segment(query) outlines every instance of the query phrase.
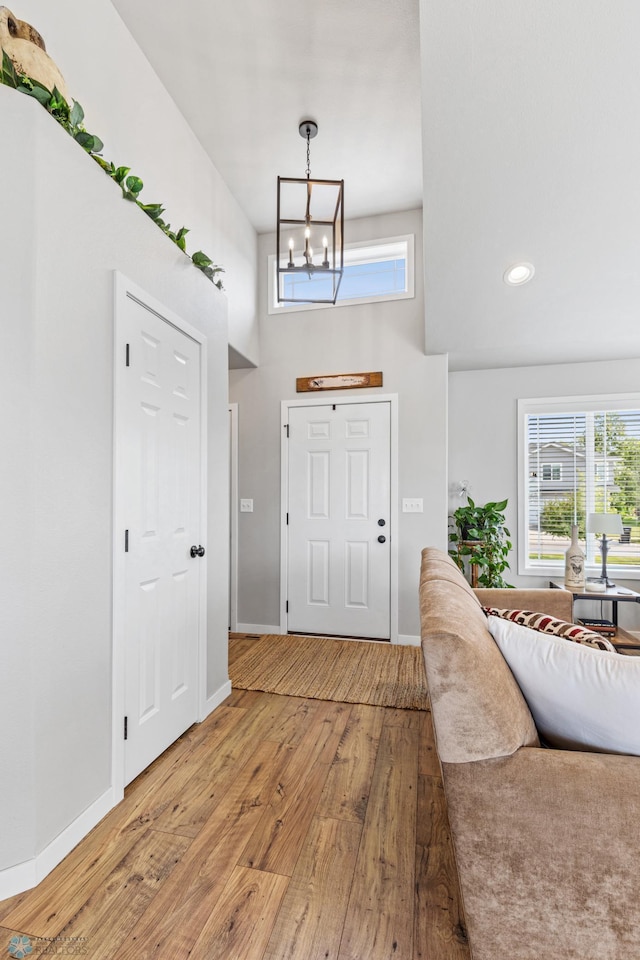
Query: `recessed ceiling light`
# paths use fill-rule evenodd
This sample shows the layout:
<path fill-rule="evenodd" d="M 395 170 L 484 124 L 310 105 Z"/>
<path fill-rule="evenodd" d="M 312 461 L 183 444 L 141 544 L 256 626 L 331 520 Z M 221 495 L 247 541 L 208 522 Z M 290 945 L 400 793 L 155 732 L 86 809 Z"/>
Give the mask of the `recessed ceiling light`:
<path fill-rule="evenodd" d="M 505 272 L 503 276 L 504 282 L 510 285 L 521 285 L 531 280 L 534 275 L 535 271 L 533 264 L 526 262 L 520 262 L 510 266 Z"/>

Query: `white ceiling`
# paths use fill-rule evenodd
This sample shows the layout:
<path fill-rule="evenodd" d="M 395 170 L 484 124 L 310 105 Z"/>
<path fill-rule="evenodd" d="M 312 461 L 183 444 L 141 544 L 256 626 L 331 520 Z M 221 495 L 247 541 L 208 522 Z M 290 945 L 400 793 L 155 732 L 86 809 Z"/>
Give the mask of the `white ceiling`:
<path fill-rule="evenodd" d="M 429 352 L 448 352 L 454 369 L 640 357 L 640 2 L 629 0 L 421 0 L 425 195 L 424 199 L 427 338 Z M 522 260 L 535 264 L 535 279 L 520 288 L 507 287 L 501 278 L 508 264 Z"/>
<path fill-rule="evenodd" d="M 319 125 L 318 137 L 311 142 L 311 174 L 320 178 L 345 180 L 345 215 L 349 218 L 422 206 L 422 188 L 418 0 L 185 0 L 178 5 L 152 0 L 114 0 L 115 6 L 258 233 L 275 231 L 277 176 L 305 177 L 306 144 L 297 131 L 303 119 L 314 119 Z"/>
<path fill-rule="evenodd" d="M 640 0 L 287 0 L 184 0 L 179 8 L 162 0 L 112 0 L 259 234 L 274 231 L 276 176 L 305 176 L 306 147 L 297 130 L 301 119 L 316 119 L 320 133 L 310 146 L 312 175 L 345 181 L 345 216 L 351 218 L 424 206 L 426 352 L 449 354 L 451 369 L 561 362 L 640 356 Z M 501 280 L 506 266 L 521 259 L 534 263 L 535 279 L 521 288 L 509 288 Z"/>

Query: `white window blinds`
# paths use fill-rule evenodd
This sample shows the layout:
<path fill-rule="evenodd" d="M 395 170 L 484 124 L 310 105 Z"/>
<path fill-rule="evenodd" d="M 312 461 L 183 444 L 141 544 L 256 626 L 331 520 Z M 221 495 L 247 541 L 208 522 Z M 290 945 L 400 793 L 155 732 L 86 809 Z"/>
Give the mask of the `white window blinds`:
<path fill-rule="evenodd" d="M 562 568 L 573 523 L 578 525 L 579 537 L 587 556 L 587 564 L 599 565 L 600 552 L 595 534 L 586 529 L 586 519 L 590 513 L 612 512 L 621 516 L 624 531 L 619 541 L 612 540 L 607 566 L 631 573 L 634 567 L 640 569 L 640 404 L 636 399 L 636 408 L 621 406 L 598 410 L 592 401 L 582 409 L 568 409 L 568 401 L 563 401 L 555 411 L 546 403 L 537 404 L 545 409 L 537 411 L 525 409 L 521 426 L 524 436 L 521 445 L 524 466 L 521 487 L 524 492 L 521 531 L 525 538 L 524 550 L 525 566 L 530 569 L 540 565 Z"/>

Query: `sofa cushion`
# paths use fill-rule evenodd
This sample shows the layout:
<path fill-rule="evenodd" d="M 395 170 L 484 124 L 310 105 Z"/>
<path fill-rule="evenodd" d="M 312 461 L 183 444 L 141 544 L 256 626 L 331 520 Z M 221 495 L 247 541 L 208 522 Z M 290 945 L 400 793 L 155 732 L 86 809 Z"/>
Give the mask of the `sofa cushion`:
<path fill-rule="evenodd" d="M 471 764 L 443 764 L 445 788 L 473 960 L 636 960 L 640 957 L 640 905 L 636 866 L 640 860 L 640 829 L 639 761 L 634 757 L 544 749 L 522 749 L 511 757 Z"/>
<path fill-rule="evenodd" d="M 436 579 L 452 583 L 465 592 L 476 605 L 481 606 L 475 591 L 465 579 L 460 570 L 451 557 L 435 548 L 425 548 L 422 552 L 422 559 L 420 575 L 420 582 Z"/>
<path fill-rule="evenodd" d="M 580 644 L 569 643 L 563 638 L 532 630 L 525 626 L 492 616 L 487 621 L 491 633 L 515 677 L 530 708 L 540 733 L 549 744 L 558 747 L 599 751 L 640 756 L 640 658 L 617 655 Z"/>
<path fill-rule="evenodd" d="M 513 676 L 490 634 L 479 601 L 455 565 L 446 554 L 433 548 L 426 548 L 422 555 L 420 598 L 423 648 L 439 754 L 442 761 L 463 762 L 511 754 L 521 746 L 539 744 L 532 716 Z"/>
<path fill-rule="evenodd" d="M 562 637 L 573 642 L 616 653 L 616 648 L 606 637 L 578 625 L 554 618 L 544 613 L 538 613 L 526 610 L 501 609 L 493 607 L 482 607 L 487 616 L 496 616 L 522 625 L 534 630 Z"/>

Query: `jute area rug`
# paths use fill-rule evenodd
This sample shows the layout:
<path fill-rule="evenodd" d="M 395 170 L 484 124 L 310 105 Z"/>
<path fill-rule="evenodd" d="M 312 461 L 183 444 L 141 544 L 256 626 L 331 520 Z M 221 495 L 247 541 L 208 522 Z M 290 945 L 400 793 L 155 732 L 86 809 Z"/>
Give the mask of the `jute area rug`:
<path fill-rule="evenodd" d="M 379 642 L 357 642 L 346 640 L 296 636 L 262 635 L 252 643 L 249 649 L 236 660 L 231 659 L 230 674 L 232 687 L 300 697 L 418 710 L 428 709 L 428 696 L 422 651 L 419 647 L 393 645 Z M 234 638 L 230 638 L 230 646 L 233 653 Z"/>

